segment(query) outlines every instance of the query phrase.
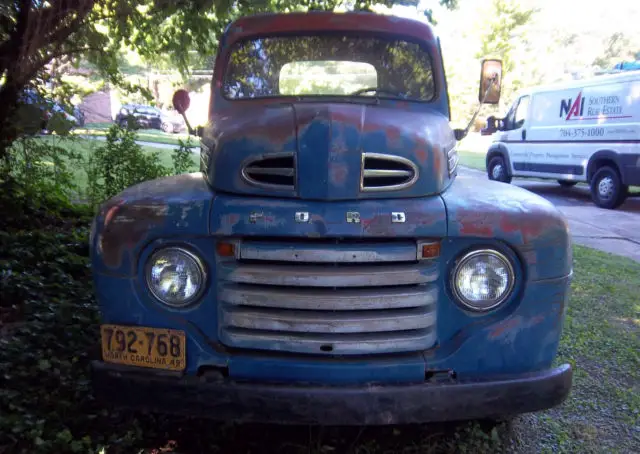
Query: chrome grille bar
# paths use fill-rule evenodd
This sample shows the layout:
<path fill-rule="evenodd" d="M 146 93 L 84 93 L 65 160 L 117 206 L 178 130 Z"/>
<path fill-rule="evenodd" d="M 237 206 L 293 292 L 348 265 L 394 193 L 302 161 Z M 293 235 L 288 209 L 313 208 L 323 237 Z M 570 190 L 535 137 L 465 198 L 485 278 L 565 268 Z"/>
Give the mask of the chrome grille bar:
<path fill-rule="evenodd" d="M 358 289 L 341 289 L 339 292 L 333 289 L 321 288 L 312 288 L 308 289 L 242 285 L 234 284 L 224 284 L 219 293 L 220 303 L 228 305 L 289 309 L 337 311 L 357 310 L 396 309 L 427 306 L 435 304 L 437 300 L 437 291 L 435 287 L 427 288 L 421 287 Z"/>
<path fill-rule="evenodd" d="M 344 267 L 337 269 L 325 266 L 297 266 L 273 264 L 267 266 L 260 264 L 239 264 L 232 266 L 222 263 L 219 270 L 225 280 L 232 282 L 258 285 L 304 287 L 376 287 L 423 284 L 436 281 L 438 274 L 437 268 L 432 263 L 422 263 L 409 266 L 397 265 L 382 266 L 368 265 L 363 265 Z"/>

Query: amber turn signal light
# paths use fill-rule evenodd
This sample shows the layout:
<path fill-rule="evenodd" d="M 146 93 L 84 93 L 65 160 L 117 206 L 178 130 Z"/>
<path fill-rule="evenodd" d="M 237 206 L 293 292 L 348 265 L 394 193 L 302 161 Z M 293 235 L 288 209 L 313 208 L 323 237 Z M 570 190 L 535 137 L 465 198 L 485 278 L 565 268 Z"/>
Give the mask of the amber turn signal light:
<path fill-rule="evenodd" d="M 436 258 L 440 255 L 440 242 L 424 242 L 422 243 L 418 243 L 418 259 L 420 260 Z"/>
<path fill-rule="evenodd" d="M 235 255 L 235 246 L 233 243 L 223 242 L 218 242 L 216 248 L 217 254 L 222 257 L 234 257 Z"/>

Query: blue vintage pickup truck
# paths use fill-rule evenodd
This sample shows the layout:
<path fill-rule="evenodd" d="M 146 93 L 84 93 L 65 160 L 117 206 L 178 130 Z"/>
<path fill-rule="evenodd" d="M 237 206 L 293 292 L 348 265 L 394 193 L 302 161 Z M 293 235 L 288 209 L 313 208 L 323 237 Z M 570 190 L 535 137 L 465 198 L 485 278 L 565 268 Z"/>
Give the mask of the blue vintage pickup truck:
<path fill-rule="evenodd" d="M 439 40 L 427 24 L 376 14 L 311 12 L 244 17 L 229 25 L 221 39 L 215 63 L 208 123 L 201 130 L 201 172 L 159 179 L 133 186 L 104 203 L 94 221 L 91 238 L 93 276 L 101 311 L 101 358 L 91 364 L 96 395 L 110 403 L 155 411 L 241 421 L 313 424 L 373 425 L 501 417 L 548 408 L 563 402 L 571 389 L 572 367 L 554 363 L 564 320 L 572 271 L 571 243 L 566 220 L 549 202 L 525 190 L 494 181 L 479 182 L 457 175 L 457 142 L 469 130 L 451 130 L 448 94 Z M 502 75 L 500 61 L 485 60 L 480 71 L 479 102 L 498 103 Z M 180 96 L 178 110 L 185 111 L 187 99 Z"/>

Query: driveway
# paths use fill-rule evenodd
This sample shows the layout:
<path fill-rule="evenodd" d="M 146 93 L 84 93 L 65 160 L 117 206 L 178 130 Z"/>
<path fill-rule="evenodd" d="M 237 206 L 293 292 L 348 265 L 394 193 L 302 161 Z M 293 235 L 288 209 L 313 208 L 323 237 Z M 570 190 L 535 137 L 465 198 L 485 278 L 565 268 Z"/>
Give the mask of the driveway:
<path fill-rule="evenodd" d="M 587 246 L 604 251 L 625 256 L 640 262 L 640 197 L 629 198 L 621 207 L 615 210 L 605 210 L 597 207 L 592 203 L 587 186 L 579 185 L 569 189 L 563 188 L 553 181 L 543 182 L 516 178 L 511 183 L 540 195 L 553 203 L 567 218 L 574 243 Z M 481 171 L 460 166 L 459 174 L 483 181 L 487 180 L 486 173 Z"/>

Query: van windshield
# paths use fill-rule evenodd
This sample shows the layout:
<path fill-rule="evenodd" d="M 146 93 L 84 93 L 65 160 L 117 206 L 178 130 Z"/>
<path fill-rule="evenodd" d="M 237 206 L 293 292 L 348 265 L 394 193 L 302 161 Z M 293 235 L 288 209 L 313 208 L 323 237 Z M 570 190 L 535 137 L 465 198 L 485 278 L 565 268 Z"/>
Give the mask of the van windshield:
<path fill-rule="evenodd" d="M 370 96 L 430 102 L 436 96 L 431 59 L 427 51 L 418 44 L 395 38 L 339 35 L 326 35 L 269 37 L 245 40 L 235 44 L 230 53 L 223 85 L 223 94 L 229 99 L 258 98 L 288 96 Z"/>

